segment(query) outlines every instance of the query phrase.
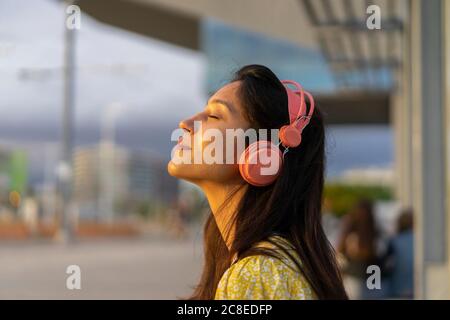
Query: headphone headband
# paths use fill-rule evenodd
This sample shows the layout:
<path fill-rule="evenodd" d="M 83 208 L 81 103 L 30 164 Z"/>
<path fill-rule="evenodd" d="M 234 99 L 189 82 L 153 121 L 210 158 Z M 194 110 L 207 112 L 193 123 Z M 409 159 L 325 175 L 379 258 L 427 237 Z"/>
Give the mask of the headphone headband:
<path fill-rule="evenodd" d="M 294 81 L 290 80 L 282 80 L 281 82 L 285 87 L 288 97 L 288 108 L 289 112 L 290 124 L 292 124 L 301 131 L 305 128 L 313 114 L 315 105 L 314 99 L 310 93 L 303 90 L 302 86 L 298 83 Z M 310 103 L 310 106 L 308 114 L 306 114 L 306 108 L 305 95 L 307 96 Z M 296 87 L 296 90 L 291 90 L 287 85 L 292 85 Z M 300 122 L 300 126 L 296 123 L 296 122 Z"/>

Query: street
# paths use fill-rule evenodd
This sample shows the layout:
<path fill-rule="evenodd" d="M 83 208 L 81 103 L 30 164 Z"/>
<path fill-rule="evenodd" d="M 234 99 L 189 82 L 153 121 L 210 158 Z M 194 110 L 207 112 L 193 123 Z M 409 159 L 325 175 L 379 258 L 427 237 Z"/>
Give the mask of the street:
<path fill-rule="evenodd" d="M 202 264 L 202 255 L 201 238 L 197 235 L 195 239 L 179 240 L 145 239 L 128 239 L 84 240 L 77 243 L 66 245 L 54 243 L 24 242 L 0 243 L 0 299 L 174 299 L 188 295 L 198 279 Z M 65 273 L 68 265 L 78 265 L 81 270 L 81 290 L 70 290 L 66 288 L 66 280 L 70 275 Z"/>

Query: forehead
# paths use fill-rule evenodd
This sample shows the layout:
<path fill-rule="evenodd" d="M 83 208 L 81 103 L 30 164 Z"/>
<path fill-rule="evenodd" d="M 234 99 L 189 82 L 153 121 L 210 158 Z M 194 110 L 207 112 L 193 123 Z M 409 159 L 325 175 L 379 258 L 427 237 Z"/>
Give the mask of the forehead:
<path fill-rule="evenodd" d="M 225 85 L 215 92 L 211 97 L 212 98 L 224 100 L 228 101 L 234 104 L 240 103 L 239 102 L 239 100 L 237 96 L 237 92 L 240 85 L 240 81 L 235 81 L 237 82 L 232 82 Z"/>
<path fill-rule="evenodd" d="M 242 115 L 243 110 L 237 93 L 240 86 L 240 81 L 237 81 L 226 84 L 218 90 L 210 97 L 209 101 L 223 101 L 227 105 L 228 105 L 231 112 L 237 115 L 237 114 Z"/>
<path fill-rule="evenodd" d="M 218 90 L 211 96 L 210 101 L 214 101 L 215 99 L 224 101 L 231 105 L 233 110 L 232 114 L 234 114 L 238 118 L 243 121 L 248 125 L 246 120 L 245 113 L 244 109 L 238 95 L 238 90 L 240 87 L 242 81 L 235 81 L 225 85 Z"/>

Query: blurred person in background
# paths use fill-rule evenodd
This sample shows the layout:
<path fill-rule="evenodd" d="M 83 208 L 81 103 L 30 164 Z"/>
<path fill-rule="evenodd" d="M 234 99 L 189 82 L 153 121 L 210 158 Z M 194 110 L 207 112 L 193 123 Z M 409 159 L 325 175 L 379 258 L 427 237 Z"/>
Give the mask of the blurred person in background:
<path fill-rule="evenodd" d="M 371 265 L 375 265 L 379 266 L 382 272 L 385 271 L 385 257 L 381 250 L 379 234 L 374 216 L 373 201 L 366 199 L 360 199 L 353 209 L 343 218 L 342 227 L 342 232 L 338 244 L 337 249 L 341 256 L 341 268 L 346 277 L 346 283 L 353 288 L 354 293 L 352 298 L 369 299 L 379 299 L 385 297 L 387 288 L 385 281 L 381 284 L 381 289 L 368 289 L 366 281 L 368 277 L 367 271 L 367 267 Z"/>
<path fill-rule="evenodd" d="M 204 160 L 199 164 L 176 163 L 173 157 L 180 157 L 187 151 L 192 157 L 196 149 L 204 150 L 211 142 L 202 135 L 202 130 L 195 130 L 194 121 L 201 121 L 203 131 L 210 129 L 219 130 L 224 138 L 223 146 L 227 145 L 226 129 L 279 129 L 291 122 L 291 118 L 286 87 L 269 68 L 259 65 L 249 65 L 238 70 L 231 82 L 219 89 L 209 100 L 204 110 L 181 122 L 180 126 L 185 132 L 168 165 L 168 170 L 171 175 L 191 182 L 199 186 L 206 195 L 211 211 L 204 227 L 204 266 L 200 281 L 190 299 L 347 299 L 346 294 L 332 248 L 326 237 L 321 224 L 321 210 L 324 179 L 324 146 L 325 142 L 324 125 L 320 109 L 311 107 L 311 99 L 302 106 L 313 113 L 303 131 L 301 145 L 292 148 L 285 154 L 282 167 L 276 180 L 266 186 L 256 186 L 245 181 L 240 173 L 237 152 L 233 152 L 235 159 L 231 165 L 227 162 L 207 164 Z M 268 134 L 265 140 L 271 140 Z"/>
<path fill-rule="evenodd" d="M 414 288 L 413 284 L 414 278 L 413 270 L 414 258 L 413 225 L 413 213 L 411 209 L 404 209 L 401 213 L 397 221 L 397 234 L 390 239 L 386 258 L 388 262 L 388 266 L 390 270 L 389 275 L 389 297 L 403 299 L 413 299 Z"/>

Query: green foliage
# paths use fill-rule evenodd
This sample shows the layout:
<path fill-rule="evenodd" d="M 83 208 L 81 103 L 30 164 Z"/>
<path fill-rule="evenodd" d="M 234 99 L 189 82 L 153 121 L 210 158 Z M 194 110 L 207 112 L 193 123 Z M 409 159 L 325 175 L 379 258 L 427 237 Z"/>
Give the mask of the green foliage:
<path fill-rule="evenodd" d="M 137 210 L 136 210 L 139 216 L 140 215 L 142 217 L 148 217 L 150 214 L 150 208 L 151 206 L 149 202 L 142 202 L 137 205 Z"/>
<path fill-rule="evenodd" d="M 10 190 L 16 191 L 22 195 L 25 191 L 27 186 L 27 171 L 28 165 L 26 153 L 21 151 L 15 151 L 11 153 L 10 164 Z"/>
<path fill-rule="evenodd" d="M 369 199 L 376 201 L 384 200 L 385 201 L 393 199 L 393 193 L 391 188 L 383 186 L 348 185 L 336 183 L 330 183 L 325 185 L 324 195 L 325 197 L 325 204 L 328 208 L 327 209 L 338 216 L 341 216 L 345 214 L 355 205 L 357 201 L 363 198 Z"/>

